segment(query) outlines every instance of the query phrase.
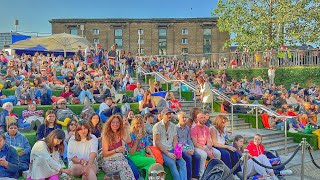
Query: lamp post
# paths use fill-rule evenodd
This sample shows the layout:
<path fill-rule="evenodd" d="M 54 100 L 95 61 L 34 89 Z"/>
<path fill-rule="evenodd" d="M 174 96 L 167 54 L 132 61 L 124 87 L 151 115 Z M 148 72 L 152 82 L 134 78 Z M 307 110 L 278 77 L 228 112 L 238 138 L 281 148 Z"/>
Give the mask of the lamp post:
<path fill-rule="evenodd" d="M 141 32 L 140 31 L 142 30 L 138 30 L 138 54 L 140 57 L 141 49 Z"/>

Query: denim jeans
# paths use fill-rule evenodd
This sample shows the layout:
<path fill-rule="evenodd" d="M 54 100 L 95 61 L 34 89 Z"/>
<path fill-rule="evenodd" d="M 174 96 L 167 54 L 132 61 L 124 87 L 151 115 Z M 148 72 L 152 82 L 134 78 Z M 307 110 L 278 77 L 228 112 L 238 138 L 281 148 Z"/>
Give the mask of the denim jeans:
<path fill-rule="evenodd" d="M 163 158 L 165 166 L 169 167 L 169 168 L 174 179 L 175 180 L 186 180 L 187 178 L 187 174 L 186 163 L 183 158 L 174 160 L 167 156 L 166 154 L 162 153 Z M 173 153 L 173 150 L 169 151 L 169 152 Z"/>
<path fill-rule="evenodd" d="M 289 128 L 289 124 L 292 124 L 294 127 L 297 123 L 297 121 L 292 118 L 288 118 L 286 122 L 287 122 L 287 128 Z M 277 124 L 276 127 L 277 130 L 281 130 L 281 127 L 284 126 L 285 126 L 285 122 L 284 121 L 282 122 Z"/>
<path fill-rule="evenodd" d="M 194 153 L 193 155 L 188 154 L 184 152 L 183 151 L 182 156 L 186 163 L 187 173 L 187 179 L 190 180 L 194 177 L 199 178 L 200 176 L 200 155 L 195 152 Z"/>
<path fill-rule="evenodd" d="M 228 169 L 232 169 L 234 165 L 238 162 L 240 158 L 238 153 L 236 151 L 234 152 L 231 151 L 223 148 L 220 148 L 216 147 L 216 149 L 218 149 L 221 153 L 221 160 L 230 168 Z M 237 169 L 234 173 L 235 175 L 235 173 L 240 171 L 242 169 L 237 168 Z"/>
<path fill-rule="evenodd" d="M 4 103 L 9 102 L 13 103 L 14 106 L 17 102 L 17 98 L 14 96 L 9 96 L 3 99 L 0 99 L 0 105 L 2 106 Z"/>
<path fill-rule="evenodd" d="M 139 169 L 137 167 L 132 160 L 130 160 L 126 155 L 125 159 L 126 158 L 131 169 L 133 173 L 136 180 L 138 180 L 140 175 Z"/>
<path fill-rule="evenodd" d="M 93 96 L 89 90 L 82 90 L 80 93 L 80 95 L 78 97 L 81 103 L 83 104 L 85 97 L 88 97 L 91 101 L 93 98 Z"/>
<path fill-rule="evenodd" d="M 39 99 L 40 97 L 41 99 L 41 91 L 40 90 L 36 90 L 35 95 L 35 97 Z M 52 97 L 52 93 L 51 89 L 47 89 L 47 94 L 51 97 Z"/>

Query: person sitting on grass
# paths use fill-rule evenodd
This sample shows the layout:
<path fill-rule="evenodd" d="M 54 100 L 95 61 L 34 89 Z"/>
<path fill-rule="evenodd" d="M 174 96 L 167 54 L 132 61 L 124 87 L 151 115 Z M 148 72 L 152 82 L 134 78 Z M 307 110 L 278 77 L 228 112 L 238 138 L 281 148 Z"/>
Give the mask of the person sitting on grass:
<path fill-rule="evenodd" d="M 57 121 L 55 113 L 53 110 L 49 110 L 46 112 L 44 124 L 41 124 L 37 130 L 36 134 L 37 138 L 37 140 L 40 140 L 47 137 L 49 133 L 55 130 L 56 129 L 60 129 L 63 127 L 59 124 L 57 124 Z"/>
<path fill-rule="evenodd" d="M 44 111 L 42 110 L 36 110 L 36 104 L 32 103 L 28 105 L 28 109 L 27 110 L 23 110 L 21 115 L 23 119 L 23 122 L 31 125 L 31 129 L 32 129 L 36 130 L 44 121 L 44 116 L 43 118 Z"/>
<path fill-rule="evenodd" d="M 5 133 L 6 138 L 6 142 L 7 144 L 12 146 L 13 147 L 17 150 L 19 159 L 18 168 L 20 173 L 29 169 L 31 147 L 27 138 L 22 134 L 18 131 L 18 126 L 16 123 L 12 123 L 8 125 L 8 131 L 9 132 Z"/>
<path fill-rule="evenodd" d="M 99 109 L 100 115 L 101 117 L 101 113 L 102 114 L 107 117 L 111 117 L 109 116 L 116 114 L 121 114 L 121 110 L 116 104 L 111 97 L 106 97 L 105 100 L 105 102 L 100 104 Z"/>
<path fill-rule="evenodd" d="M 37 141 L 34 145 L 31 151 L 30 159 L 31 159 L 29 171 L 29 176 L 28 174 L 27 180 L 45 179 L 54 180 L 60 180 L 59 174 L 64 173 L 70 175 L 71 173 L 70 169 L 65 169 L 61 162 L 60 155 L 63 153 L 64 147 L 65 132 L 60 129 L 55 129 L 49 133 L 45 139 Z M 54 115 L 54 112 L 50 112 L 50 115 Z"/>
<path fill-rule="evenodd" d="M 58 103 L 53 103 L 53 109 L 55 112 L 56 116 L 58 120 L 57 123 L 65 127 L 66 127 L 69 121 L 77 115 L 70 109 L 66 106 L 67 102 L 66 99 L 61 99 L 56 102 Z"/>
<path fill-rule="evenodd" d="M 98 151 L 98 140 L 95 136 L 91 134 L 90 127 L 89 123 L 83 120 L 84 121 L 79 121 L 79 124 L 75 132 L 75 136 L 71 137 L 68 144 L 68 165 L 72 176 L 78 177 L 82 177 L 82 179 L 91 180 L 96 180 L 97 178 L 96 174 L 98 169 L 97 165 L 97 161 L 96 159 Z"/>
<path fill-rule="evenodd" d="M 18 178 L 19 162 L 18 154 L 14 147 L 11 146 L 6 143 L 6 137 L 4 133 L 2 132 L 0 132 L 0 150 L 1 148 L 0 155 L 0 179 L 13 178 L 15 179 Z"/>
<path fill-rule="evenodd" d="M 28 104 L 30 100 L 31 101 L 34 103 L 36 102 L 35 95 L 35 89 L 29 85 L 31 84 L 30 83 L 28 79 L 25 79 L 15 90 L 15 95 L 18 100 L 17 105 L 26 104 Z"/>
<path fill-rule="evenodd" d="M 145 170 L 146 174 L 146 175 L 145 179 L 148 180 L 148 174 L 147 172 L 150 166 L 155 163 L 155 157 L 149 147 L 151 144 L 149 140 L 147 138 L 144 125 L 142 116 L 140 115 L 136 115 L 133 119 L 131 123 L 131 131 L 130 136 L 132 141 L 131 142 L 127 144 L 128 149 L 130 154 L 128 155 L 129 159 L 131 159 L 138 168 L 140 170 Z M 152 157 L 147 157 L 146 154 L 147 153 Z"/>

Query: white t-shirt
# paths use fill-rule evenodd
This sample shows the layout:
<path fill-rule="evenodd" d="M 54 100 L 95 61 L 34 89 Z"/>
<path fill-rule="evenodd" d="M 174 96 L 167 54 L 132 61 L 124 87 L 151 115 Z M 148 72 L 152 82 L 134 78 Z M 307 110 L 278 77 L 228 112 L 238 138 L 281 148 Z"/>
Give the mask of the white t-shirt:
<path fill-rule="evenodd" d="M 67 154 L 68 160 L 68 165 L 70 168 L 73 164 L 74 163 L 70 160 L 75 156 L 79 159 L 84 159 L 88 161 L 90 153 L 92 152 L 97 154 L 98 150 L 98 140 L 95 135 L 89 134 L 91 135 L 91 139 L 88 141 L 89 140 L 81 141 L 75 141 L 75 137 L 73 135 L 70 139 L 68 145 L 68 150 Z"/>

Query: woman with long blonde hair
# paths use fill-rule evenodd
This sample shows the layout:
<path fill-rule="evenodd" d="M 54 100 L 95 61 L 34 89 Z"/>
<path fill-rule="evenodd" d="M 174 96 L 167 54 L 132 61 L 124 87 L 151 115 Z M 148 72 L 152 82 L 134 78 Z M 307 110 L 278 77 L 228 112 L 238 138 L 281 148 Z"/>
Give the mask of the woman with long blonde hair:
<path fill-rule="evenodd" d="M 227 144 L 227 139 L 226 137 L 229 132 L 226 130 L 226 126 L 228 121 L 227 117 L 223 115 L 220 115 L 216 117 L 214 121 L 213 126 L 211 126 L 210 131 L 213 146 L 221 152 L 221 159 L 231 170 L 238 161 L 239 159 L 240 158 L 236 148 Z"/>
<path fill-rule="evenodd" d="M 133 180 L 135 179 L 132 171 L 123 153 L 125 152 L 125 147 L 124 145 L 131 142 L 130 136 L 125 132 L 123 124 L 122 117 L 116 114 L 111 116 L 106 123 L 103 129 L 102 135 L 102 153 L 104 157 L 104 163 L 102 168 L 107 177 L 110 174 L 119 173 L 120 179 Z"/>
<path fill-rule="evenodd" d="M 145 179 L 147 180 L 148 178 L 148 169 L 149 169 L 151 165 L 155 163 L 155 158 L 151 151 L 149 147 L 151 145 L 150 141 L 147 136 L 146 133 L 144 125 L 143 118 L 141 115 L 136 115 L 133 119 L 131 123 L 131 131 L 130 136 L 132 141 L 128 144 L 128 149 L 130 154 L 128 155 L 129 159 L 131 159 L 138 168 L 140 170 L 144 170 L 146 171 L 146 175 Z M 146 155 L 147 153 L 151 155 L 151 157 L 147 157 Z"/>

